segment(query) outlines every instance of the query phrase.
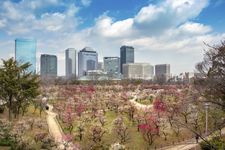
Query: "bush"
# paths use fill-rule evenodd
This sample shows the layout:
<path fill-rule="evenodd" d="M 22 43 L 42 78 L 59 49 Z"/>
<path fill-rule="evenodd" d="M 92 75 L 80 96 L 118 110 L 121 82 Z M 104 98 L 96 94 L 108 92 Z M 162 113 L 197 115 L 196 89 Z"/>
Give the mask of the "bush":
<path fill-rule="evenodd" d="M 0 139 L 0 146 L 11 146 L 14 142 L 10 139 Z"/>
<path fill-rule="evenodd" d="M 0 113 L 1 115 L 4 111 L 4 106 L 0 106 Z"/>
<path fill-rule="evenodd" d="M 223 139 L 219 137 L 217 137 L 213 138 L 213 139 L 209 141 L 211 145 L 210 145 L 205 142 L 201 142 L 200 145 L 202 150 L 213 150 L 211 149 L 224 150 L 225 148 L 225 143 L 224 139 Z M 213 145 L 213 149 L 212 147 Z"/>

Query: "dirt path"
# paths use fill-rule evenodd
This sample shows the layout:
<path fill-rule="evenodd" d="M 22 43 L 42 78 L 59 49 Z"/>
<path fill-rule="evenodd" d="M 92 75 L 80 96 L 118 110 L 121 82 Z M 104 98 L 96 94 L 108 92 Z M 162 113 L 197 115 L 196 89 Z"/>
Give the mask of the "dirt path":
<path fill-rule="evenodd" d="M 141 104 L 137 102 L 136 103 L 137 95 L 135 95 L 133 99 L 130 100 L 130 101 L 132 104 L 133 105 L 138 109 L 140 110 L 144 110 L 149 109 L 153 107 L 153 105 L 147 105 Z"/>
<path fill-rule="evenodd" d="M 181 143 L 177 145 L 173 146 L 163 147 L 165 148 L 161 148 L 158 150 L 189 150 L 195 148 L 200 144 L 198 143 L 196 143 L 195 139 L 191 139 L 186 142 L 188 143 Z M 140 110 L 144 110 L 149 109 L 153 107 L 153 105 L 147 105 L 141 104 L 137 102 L 136 101 L 137 98 L 140 91 L 139 89 L 140 87 L 139 85 L 135 92 L 133 96 L 133 99 L 130 100 L 131 104 L 135 106 L 136 108 Z M 222 135 L 225 135 L 225 128 L 223 128 L 222 131 Z M 201 138 L 200 140 L 199 138 L 199 142 L 202 142 Z M 208 138 L 210 138 L 209 136 Z"/>
<path fill-rule="evenodd" d="M 62 150 L 73 150 L 73 143 L 71 142 L 66 144 L 66 146 L 67 144 L 66 149 L 64 145 L 66 143 L 63 138 L 64 134 L 56 118 L 57 114 L 52 111 L 53 110 L 53 106 L 48 104 L 49 109 L 47 111 L 46 109 L 47 117 L 47 121 L 49 129 L 49 132 L 50 134 L 54 139 L 57 145 L 57 149 Z"/>
<path fill-rule="evenodd" d="M 53 107 L 54 106 L 48 105 L 49 108 L 50 109 L 45 112 L 48 114 L 47 117 L 47 122 L 49 127 L 49 131 L 52 137 L 54 137 L 55 142 L 57 143 L 61 143 L 63 140 L 63 133 L 61 128 L 58 123 L 56 119 L 56 115 L 58 115 L 52 111 Z"/>
<path fill-rule="evenodd" d="M 200 142 L 204 141 L 201 139 L 200 138 L 199 143 L 195 143 L 197 142 L 195 140 L 191 139 L 190 140 L 190 141 L 186 143 L 184 143 L 174 146 L 170 146 L 159 149 L 160 150 L 190 150 L 195 148 L 199 145 Z M 222 135 L 225 135 L 225 128 L 223 128 L 221 132 Z M 209 139 L 213 137 L 212 136 L 209 136 L 205 139 Z"/>
<path fill-rule="evenodd" d="M 142 110 L 146 110 L 151 108 L 153 107 L 152 103 L 151 105 L 147 105 L 141 104 L 137 102 L 136 101 L 137 98 L 139 93 L 140 93 L 140 89 L 139 91 L 140 86 L 138 86 L 134 94 L 133 100 L 132 98 L 130 101 L 130 103 L 136 107 L 137 109 Z"/>

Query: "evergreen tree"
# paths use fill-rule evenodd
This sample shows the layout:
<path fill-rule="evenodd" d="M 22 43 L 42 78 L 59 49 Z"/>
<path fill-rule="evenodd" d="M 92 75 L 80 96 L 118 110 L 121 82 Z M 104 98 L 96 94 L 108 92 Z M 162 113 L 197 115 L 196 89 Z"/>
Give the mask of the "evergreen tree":
<path fill-rule="evenodd" d="M 3 60 L 3 65 L 0 69 L 0 99 L 4 102 L 5 102 L 7 107 L 8 107 L 9 120 L 13 119 L 12 118 L 12 114 L 13 112 L 16 118 L 19 115 L 21 110 L 24 113 L 26 109 L 33 100 L 39 95 L 39 90 L 38 92 L 39 86 L 39 77 L 31 72 L 28 71 L 28 67 L 29 68 L 31 64 L 27 63 L 19 63 L 12 58 L 8 59 L 10 60 Z"/>

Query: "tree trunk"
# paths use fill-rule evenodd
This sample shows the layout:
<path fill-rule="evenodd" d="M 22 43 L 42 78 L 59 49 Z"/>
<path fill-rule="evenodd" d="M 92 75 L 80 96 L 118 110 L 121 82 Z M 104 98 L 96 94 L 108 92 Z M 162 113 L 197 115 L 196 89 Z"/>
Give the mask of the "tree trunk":
<path fill-rule="evenodd" d="M 10 122 L 12 119 L 12 115 L 11 117 L 12 111 L 11 113 L 12 109 L 12 95 L 10 95 L 9 98 L 9 102 L 8 109 L 9 107 L 8 113 L 9 117 L 8 115 L 9 119 Z"/>

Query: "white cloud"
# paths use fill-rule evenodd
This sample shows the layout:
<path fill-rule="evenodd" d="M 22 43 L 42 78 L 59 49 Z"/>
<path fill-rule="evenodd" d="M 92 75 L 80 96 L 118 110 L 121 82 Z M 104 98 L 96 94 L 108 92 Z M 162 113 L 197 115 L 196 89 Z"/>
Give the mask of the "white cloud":
<path fill-rule="evenodd" d="M 92 1 L 90 0 L 81 0 L 82 5 L 84 5 L 86 7 L 90 5 Z"/>
<path fill-rule="evenodd" d="M 120 46 L 124 44 L 134 46 L 135 50 L 135 61 L 140 62 L 149 62 L 153 64 L 162 63 L 171 63 L 173 72 L 178 73 L 184 71 L 192 71 L 196 62 L 200 61 L 202 56 L 204 46 L 203 42 L 210 43 L 208 44 L 215 43 L 225 37 L 225 34 L 221 33 L 215 34 L 210 26 L 193 21 L 208 4 L 208 0 L 169 0 L 163 1 L 155 5 L 151 4 L 143 8 L 135 15 L 133 17 L 122 20 L 117 20 L 109 16 L 105 13 L 97 18 L 95 24 L 91 27 L 81 30 L 76 28 L 80 20 L 76 15 L 80 8 L 79 8 L 73 4 L 66 5 L 66 10 L 62 12 L 45 12 L 38 16 L 36 15 L 34 10 L 44 7 L 44 0 L 37 1 L 33 0 L 29 4 L 28 0 L 24 0 L 28 3 L 10 4 L 12 8 L 16 8 L 23 17 L 19 17 L 15 19 L 14 15 L 5 17 L 3 22 L 3 18 L 2 14 L 8 13 L 8 9 L 4 8 L 0 10 L 0 27 L 12 35 L 16 36 L 20 35 L 24 36 L 35 35 L 38 41 L 38 52 L 54 54 L 58 56 L 59 63 L 58 67 L 59 75 L 63 75 L 65 71 L 64 56 L 64 50 L 69 47 L 73 47 L 78 50 L 79 50 L 86 46 L 92 47 L 97 50 L 100 56 L 118 56 Z M 5 42 L 0 42 L 0 47 L 4 47 L 11 52 L 13 51 L 13 42 L 5 44 L 1 44 Z M 48 5 L 60 5 L 61 1 L 57 1 L 48 2 Z M 8 55 L 6 54 L 8 53 L 0 51 L 0 54 Z"/>
<path fill-rule="evenodd" d="M 171 29 L 175 28 L 181 24 L 185 23 L 194 18 L 198 16 L 203 9 L 208 6 L 208 0 L 167 0 L 155 5 L 151 4 L 143 8 L 132 18 L 116 21 L 114 22 L 112 18 L 111 18 L 105 14 L 97 19 L 95 27 L 92 29 L 93 33 L 97 33 L 100 35 L 107 37 L 117 37 L 136 36 L 134 37 L 141 36 L 158 36 Z M 185 24 L 186 26 L 202 28 L 206 26 L 194 23 Z"/>
<path fill-rule="evenodd" d="M 0 28 L 1 28 L 5 27 L 6 21 L 5 19 L 0 19 Z"/>
<path fill-rule="evenodd" d="M 161 8 L 163 7 L 158 7 L 154 5 L 152 5 L 150 4 L 149 6 L 145 7 L 143 7 L 135 17 L 135 19 L 136 23 L 141 24 L 146 23 L 150 23 L 155 21 L 161 16 L 165 14 L 163 13 L 166 13 L 165 9 Z"/>
<path fill-rule="evenodd" d="M 148 6 L 142 8 L 134 18 L 134 26 L 139 29 L 145 31 L 140 33 L 142 34 L 146 34 L 151 35 L 163 34 L 162 33 L 169 28 L 176 26 L 190 19 L 192 19 L 198 16 L 203 9 L 208 5 L 208 0 L 167 0 L 162 2 L 157 5 L 153 5 L 151 4 Z"/>
<path fill-rule="evenodd" d="M 212 31 L 212 28 L 210 26 L 206 26 L 202 24 L 198 23 L 190 22 L 188 22 L 182 25 L 178 28 L 179 31 L 184 33 L 187 34 L 196 35 L 210 33 L 208 32 Z"/>
<path fill-rule="evenodd" d="M 44 0 L 37 1 L 31 0 L 32 1 L 24 0 L 18 3 L 14 3 L 9 1 L 6 1 L 0 2 L 1 5 L 2 3 L 2 8 L 0 11 L 0 27 L 3 28 L 4 26 L 4 31 L 11 35 L 21 35 L 30 33 L 34 34 L 34 32 L 54 32 L 58 31 L 69 32 L 73 31 L 79 23 L 79 19 L 75 16 L 79 9 L 78 7 L 71 3 L 62 3 L 61 1 L 57 0 L 44 1 Z M 66 10 L 62 12 L 45 12 L 39 15 L 39 13 L 37 16 L 35 9 L 46 7 L 51 7 L 55 8 L 53 7 L 57 7 L 62 6 L 66 8 Z"/>
<path fill-rule="evenodd" d="M 14 20 L 19 20 L 23 17 L 23 13 L 22 15 L 16 8 L 15 5 L 14 5 L 9 1 L 5 1 L 4 3 L 3 1 L 2 8 L 3 12 L 1 16 L 3 19 L 3 16 L 7 17 L 7 19 Z"/>
<path fill-rule="evenodd" d="M 109 17 L 104 15 L 104 16 L 99 17 L 96 22 L 96 24 L 91 30 L 92 33 L 95 34 L 106 37 L 118 37 L 116 38 L 121 37 L 128 36 L 130 35 L 132 31 L 133 19 L 128 19 L 120 21 L 118 21 L 114 23 L 113 22 L 112 18 Z"/>
<path fill-rule="evenodd" d="M 48 14 L 50 13 L 46 13 L 42 15 L 40 20 L 37 21 L 38 25 L 37 23 L 37 27 L 39 27 L 41 29 L 45 29 L 49 31 L 57 31 L 63 28 L 63 24 L 65 20 L 66 16 L 64 14 L 58 13 Z"/>

